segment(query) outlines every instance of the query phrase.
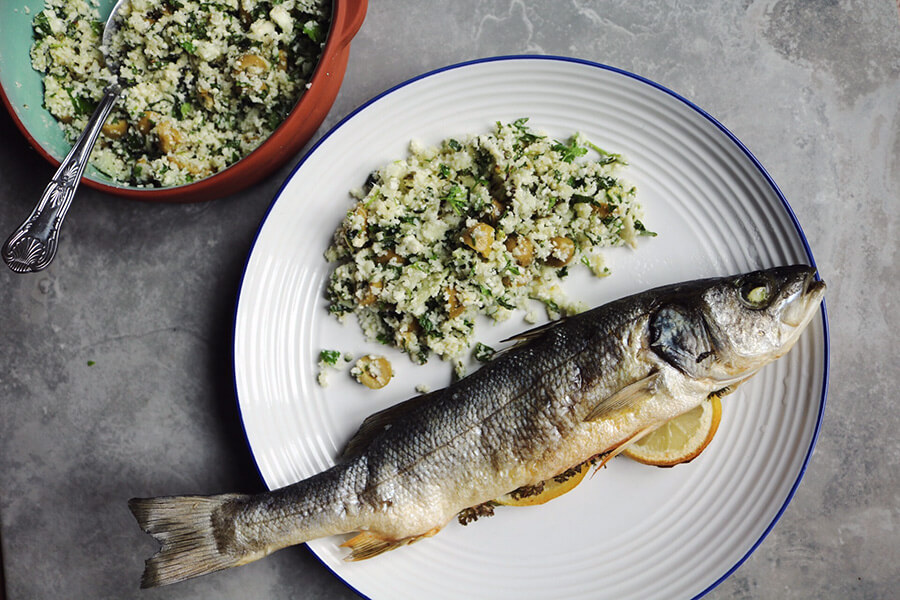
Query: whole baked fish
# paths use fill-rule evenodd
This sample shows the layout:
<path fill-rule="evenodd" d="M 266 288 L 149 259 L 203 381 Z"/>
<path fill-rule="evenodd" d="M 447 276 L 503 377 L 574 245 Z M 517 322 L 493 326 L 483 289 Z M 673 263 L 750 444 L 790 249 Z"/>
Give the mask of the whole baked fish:
<path fill-rule="evenodd" d="M 364 559 L 434 534 L 461 512 L 474 509 L 515 490 L 537 485 L 598 457 L 610 458 L 626 445 L 716 393 L 726 393 L 790 349 L 818 309 L 825 287 L 809 266 L 789 266 L 722 278 L 700 280 L 656 288 L 517 335 L 517 343 L 475 373 L 442 390 L 414 398 L 368 417 L 348 445 L 340 464 L 294 485 L 256 495 L 180 496 L 130 500 L 129 505 L 141 527 L 162 543 L 161 549 L 147 561 L 141 587 L 162 585 L 253 561 L 283 547 L 334 534 L 360 532 L 346 543 L 350 560 Z"/>

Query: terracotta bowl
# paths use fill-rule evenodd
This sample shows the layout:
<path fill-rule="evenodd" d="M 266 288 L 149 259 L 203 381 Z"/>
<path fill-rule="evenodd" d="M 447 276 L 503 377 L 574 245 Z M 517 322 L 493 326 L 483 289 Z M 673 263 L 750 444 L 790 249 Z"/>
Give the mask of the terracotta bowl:
<path fill-rule="evenodd" d="M 286 119 L 258 148 L 225 170 L 204 179 L 181 186 L 158 188 L 138 188 L 118 184 L 90 166 L 86 170 L 81 184 L 115 195 L 152 202 L 193 202 L 209 200 L 231 194 L 260 181 L 297 154 L 314 134 L 328 113 L 337 95 L 346 69 L 351 41 L 363 22 L 367 7 L 367 0 L 333 0 L 331 25 L 322 55 L 310 81 L 310 85 Z M 29 52 L 33 41 L 31 20 L 43 6 L 42 0 L 15 0 L 3 3 L 0 9 L 0 96 L 16 124 L 34 148 L 56 167 L 71 147 L 53 117 L 42 106 L 43 91 L 40 74 L 31 67 Z M 105 16 L 111 8 L 113 0 L 100 2 L 100 13 Z"/>

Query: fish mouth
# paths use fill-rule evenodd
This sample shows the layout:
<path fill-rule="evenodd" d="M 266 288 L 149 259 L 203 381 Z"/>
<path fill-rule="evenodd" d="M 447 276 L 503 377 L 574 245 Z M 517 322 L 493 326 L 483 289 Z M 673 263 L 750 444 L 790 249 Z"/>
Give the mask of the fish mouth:
<path fill-rule="evenodd" d="M 818 309 L 827 287 L 824 281 L 818 279 L 815 270 L 809 269 L 796 291 L 788 300 L 781 316 L 782 323 L 788 326 L 802 329 L 807 324 Z"/>

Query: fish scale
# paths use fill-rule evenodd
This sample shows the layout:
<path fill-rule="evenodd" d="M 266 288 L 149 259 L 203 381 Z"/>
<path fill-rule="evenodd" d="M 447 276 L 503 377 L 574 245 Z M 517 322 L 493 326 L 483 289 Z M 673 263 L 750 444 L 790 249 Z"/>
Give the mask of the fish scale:
<path fill-rule="evenodd" d="M 148 560 L 141 586 L 162 585 L 249 562 L 285 546 L 335 534 L 359 532 L 345 543 L 351 560 L 368 558 L 433 535 L 462 511 L 477 511 L 509 493 L 535 487 L 602 454 L 606 461 L 636 439 L 726 388 L 732 389 L 791 348 L 818 308 L 825 289 L 810 267 L 799 265 L 660 287 L 525 332 L 480 370 L 444 389 L 408 400 L 368 417 L 345 449 L 342 462 L 323 472 L 281 489 L 257 495 L 178 496 L 131 500 L 129 505 L 142 528 L 163 543 L 160 551 Z"/>

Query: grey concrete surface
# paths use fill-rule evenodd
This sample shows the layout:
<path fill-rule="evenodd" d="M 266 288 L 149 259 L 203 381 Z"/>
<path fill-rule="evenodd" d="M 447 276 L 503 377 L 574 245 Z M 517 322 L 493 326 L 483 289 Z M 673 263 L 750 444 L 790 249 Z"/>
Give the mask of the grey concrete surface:
<path fill-rule="evenodd" d="M 804 228 L 828 289 L 832 359 L 829 401 L 817 448 L 795 497 L 774 529 L 751 557 L 708 598 L 897 598 L 900 591 L 900 412 L 896 408 L 900 375 L 898 337 L 900 186 L 900 21 L 894 0 L 718 0 L 713 2 L 477 0 L 374 0 L 353 48 L 345 83 L 319 135 L 373 95 L 422 72 L 460 61 L 499 54 L 558 54 L 602 62 L 648 77 L 695 101 L 735 133 L 760 160 L 784 192 Z M 83 189 L 70 213 L 57 260 L 42 274 L 22 276 L 0 269 L 0 532 L 7 598 L 208 598 L 336 599 L 357 597 L 301 546 L 239 569 L 158 590 L 137 590 L 143 561 L 156 547 L 134 524 L 124 502 L 133 495 L 263 489 L 242 433 L 234 398 L 229 350 L 234 304 L 243 265 L 260 219 L 297 157 L 266 181 L 242 193 L 205 204 L 166 206 L 137 203 Z M 0 232 L 10 232 L 28 212 L 53 171 L 25 142 L 6 113 L 0 115 Z"/>

